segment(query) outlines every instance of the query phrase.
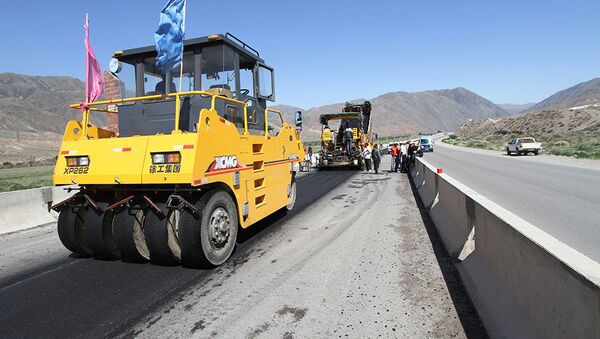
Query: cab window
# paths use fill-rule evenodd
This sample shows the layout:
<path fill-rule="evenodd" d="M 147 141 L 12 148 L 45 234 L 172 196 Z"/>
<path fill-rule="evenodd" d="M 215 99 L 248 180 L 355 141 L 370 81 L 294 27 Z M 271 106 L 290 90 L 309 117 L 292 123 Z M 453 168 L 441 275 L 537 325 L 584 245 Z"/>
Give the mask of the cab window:
<path fill-rule="evenodd" d="M 136 65 L 124 62 L 119 62 L 119 68 L 118 72 L 114 75 L 118 78 L 120 85 L 120 98 L 130 98 L 136 96 L 136 77 L 135 66 Z"/>
<path fill-rule="evenodd" d="M 191 91 L 195 90 L 194 85 L 194 73 L 195 69 L 194 54 L 191 52 L 185 52 L 183 58 L 183 74 L 181 71 L 181 64 L 170 72 L 173 87 L 175 88 L 177 92 L 184 92 Z M 181 89 L 180 87 L 181 82 Z"/>
<path fill-rule="evenodd" d="M 273 85 L 273 77 L 272 70 L 261 65 L 260 64 L 258 78 L 259 76 L 259 96 L 270 100 L 274 100 Z"/>
<path fill-rule="evenodd" d="M 267 117 L 268 121 L 268 134 L 272 136 L 277 136 L 280 132 L 282 129 L 283 125 L 283 121 L 279 112 L 272 111 L 268 111 Z"/>
<path fill-rule="evenodd" d="M 163 94 L 167 93 L 167 88 L 173 91 L 176 90 L 173 83 L 172 86 L 167 86 L 166 79 L 166 75 L 161 75 L 157 69 L 155 65 L 155 57 L 144 59 L 143 63 L 144 95 L 150 95 Z"/>
<path fill-rule="evenodd" d="M 233 94 L 237 92 L 237 88 L 235 86 L 234 55 L 234 50 L 226 45 L 220 45 L 216 46 L 206 47 L 202 49 L 202 76 L 201 80 L 202 86 L 202 90 L 212 90 L 219 91 L 228 97 L 233 98 Z"/>

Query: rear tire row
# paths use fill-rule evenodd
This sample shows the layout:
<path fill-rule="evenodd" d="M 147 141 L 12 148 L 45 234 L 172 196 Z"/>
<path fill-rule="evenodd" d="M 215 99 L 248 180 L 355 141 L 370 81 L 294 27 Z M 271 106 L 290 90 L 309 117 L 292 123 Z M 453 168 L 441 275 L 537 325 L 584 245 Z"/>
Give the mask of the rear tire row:
<path fill-rule="evenodd" d="M 175 210 L 167 211 L 164 204 L 158 206 L 164 214 L 158 213 L 151 209 L 127 209 L 115 214 L 109 211 L 101 213 L 92 208 L 82 207 L 70 207 L 60 212 L 58 222 L 58 232 L 60 240 L 67 249 L 81 256 L 92 256 L 107 260 L 121 259 L 132 262 L 142 262 L 149 261 L 162 265 L 174 265 L 181 264 L 191 267 L 212 267 L 220 265 L 229 258 L 234 249 L 238 231 L 238 219 L 237 208 L 231 196 L 226 191 L 214 190 L 205 194 L 194 204 L 198 214 L 185 210 Z M 99 205 L 103 210 L 109 205 L 101 202 Z"/>

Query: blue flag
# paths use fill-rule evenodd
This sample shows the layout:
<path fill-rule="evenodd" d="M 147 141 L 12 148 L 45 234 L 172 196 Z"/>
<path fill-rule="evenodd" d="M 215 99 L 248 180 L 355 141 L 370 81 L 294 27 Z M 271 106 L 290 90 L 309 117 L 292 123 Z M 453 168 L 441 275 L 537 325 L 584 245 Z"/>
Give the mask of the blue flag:
<path fill-rule="evenodd" d="M 156 67 L 161 74 L 166 74 L 180 64 L 182 60 L 184 32 L 185 0 L 169 0 L 161 12 L 158 28 L 154 35 L 157 53 L 156 62 Z"/>

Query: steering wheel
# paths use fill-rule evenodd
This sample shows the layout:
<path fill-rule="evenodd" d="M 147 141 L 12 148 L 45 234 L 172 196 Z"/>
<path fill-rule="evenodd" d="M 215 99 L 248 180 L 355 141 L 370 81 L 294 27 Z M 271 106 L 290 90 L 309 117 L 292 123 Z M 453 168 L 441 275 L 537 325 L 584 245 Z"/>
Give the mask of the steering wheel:
<path fill-rule="evenodd" d="M 240 94 L 246 96 L 249 94 L 249 89 L 240 89 Z"/>

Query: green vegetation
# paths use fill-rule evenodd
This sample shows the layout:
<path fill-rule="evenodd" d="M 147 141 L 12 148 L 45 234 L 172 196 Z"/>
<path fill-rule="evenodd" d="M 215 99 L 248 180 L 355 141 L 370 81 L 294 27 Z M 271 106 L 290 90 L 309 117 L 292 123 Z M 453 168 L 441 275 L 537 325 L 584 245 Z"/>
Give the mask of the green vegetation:
<path fill-rule="evenodd" d="M 547 140 L 535 138 L 542 143 L 543 148 L 542 152 L 544 153 L 562 156 L 571 156 L 579 158 L 600 159 L 600 141 L 593 134 L 589 134 L 584 131 L 576 133 L 572 133 L 568 135 L 556 135 L 550 136 Z M 458 146 L 485 149 L 505 152 L 506 147 L 506 143 L 514 138 L 525 137 L 517 135 L 495 135 L 479 138 L 468 138 L 455 135 L 451 135 L 450 137 L 443 140 L 446 143 Z"/>
<path fill-rule="evenodd" d="M 415 135 L 411 136 L 412 135 L 399 135 L 397 136 L 379 136 L 378 143 L 384 144 L 389 143 L 393 141 L 407 140 L 408 139 L 417 137 Z"/>
<path fill-rule="evenodd" d="M 0 169 L 0 192 L 19 190 L 52 185 L 53 166 L 41 166 L 39 167 L 7 168 Z"/>

